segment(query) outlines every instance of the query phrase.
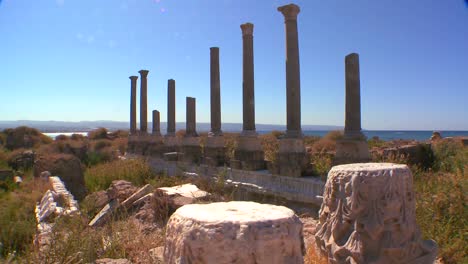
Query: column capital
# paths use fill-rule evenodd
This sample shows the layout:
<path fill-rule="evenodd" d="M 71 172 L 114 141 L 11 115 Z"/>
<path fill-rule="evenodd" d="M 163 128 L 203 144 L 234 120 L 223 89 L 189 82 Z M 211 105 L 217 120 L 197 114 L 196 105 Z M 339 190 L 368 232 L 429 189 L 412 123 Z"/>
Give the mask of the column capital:
<path fill-rule="evenodd" d="M 294 4 L 289 4 L 277 8 L 277 10 L 283 14 L 285 18 L 285 21 L 292 20 L 297 20 L 297 15 L 299 14 L 300 10 L 299 6 L 298 6 Z"/>
<path fill-rule="evenodd" d="M 131 81 L 136 81 L 138 78 L 138 76 L 130 76 L 129 79 L 133 80 Z"/>
<path fill-rule="evenodd" d="M 249 35 L 249 36 L 253 35 L 253 33 L 254 25 L 251 23 L 245 23 L 240 25 L 242 31 L 242 35 L 244 36 Z"/>
<path fill-rule="evenodd" d="M 352 54 L 348 54 L 345 58 L 345 64 L 356 64 L 356 62 L 359 63 L 359 54 L 357 53 L 350 53 Z"/>
<path fill-rule="evenodd" d="M 148 77 L 147 76 L 149 72 L 148 70 L 140 70 L 139 72 L 142 78 Z"/>

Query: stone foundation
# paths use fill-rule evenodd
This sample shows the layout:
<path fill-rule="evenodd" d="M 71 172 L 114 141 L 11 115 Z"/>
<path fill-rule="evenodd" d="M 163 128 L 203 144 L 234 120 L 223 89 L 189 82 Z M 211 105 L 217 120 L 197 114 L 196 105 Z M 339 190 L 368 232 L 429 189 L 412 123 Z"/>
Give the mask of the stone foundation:
<path fill-rule="evenodd" d="M 289 138 L 285 138 L 280 140 L 279 152 L 277 155 L 276 166 L 272 166 L 276 169 L 272 173 L 286 176 L 297 177 L 301 177 L 303 172 L 305 171 L 309 162 L 308 156 L 305 150 L 305 147 L 302 139 Z"/>
<path fill-rule="evenodd" d="M 200 138 L 198 137 L 184 137 L 182 141 L 182 145 L 181 148 L 183 155 L 182 160 L 185 162 L 193 163 L 198 164 L 201 162 L 202 153 L 200 143 Z"/>
<path fill-rule="evenodd" d="M 164 144 L 163 138 L 160 136 L 158 136 L 152 135 L 149 142 L 147 147 L 146 154 L 155 157 L 162 157 L 166 150 L 166 146 Z"/>
<path fill-rule="evenodd" d="M 222 136 L 208 136 L 206 140 L 206 144 L 204 148 L 204 163 L 211 166 L 224 166 L 225 164 L 225 156 L 224 137 Z"/>
<path fill-rule="evenodd" d="M 231 167 L 235 169 L 250 170 L 260 170 L 265 169 L 264 153 L 262 147 L 256 133 L 252 135 L 242 135 L 238 138 L 237 147 L 234 154 L 234 158 L 231 162 Z"/>
<path fill-rule="evenodd" d="M 164 139 L 164 147 L 165 145 L 164 153 L 172 152 L 176 152 L 180 151 L 181 140 L 175 136 L 165 136 Z"/>
<path fill-rule="evenodd" d="M 333 163 L 336 165 L 342 164 L 357 163 L 369 162 L 371 159 L 367 141 L 363 138 L 346 138 L 337 141 L 336 150 L 336 154 Z"/>

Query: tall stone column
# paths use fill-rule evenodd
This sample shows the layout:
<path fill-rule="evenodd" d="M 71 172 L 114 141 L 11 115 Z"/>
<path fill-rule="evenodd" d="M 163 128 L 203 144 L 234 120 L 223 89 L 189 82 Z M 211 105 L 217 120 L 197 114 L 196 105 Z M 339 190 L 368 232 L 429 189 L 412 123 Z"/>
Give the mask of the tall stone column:
<path fill-rule="evenodd" d="M 243 133 L 255 133 L 255 109 L 254 86 L 254 68 L 253 45 L 253 33 L 254 25 L 250 23 L 245 23 L 240 26 L 242 31 L 243 45 Z"/>
<path fill-rule="evenodd" d="M 171 79 L 169 80 L 168 81 L 168 101 L 167 105 L 168 107 L 167 128 L 167 132 L 166 136 L 175 136 L 176 125 L 175 114 L 176 109 L 175 108 L 175 80 Z"/>
<path fill-rule="evenodd" d="M 137 82 L 138 76 L 130 76 L 131 84 L 131 92 L 130 111 L 130 135 L 135 135 L 137 132 L 137 120 L 136 122 L 137 110 L 136 102 Z"/>
<path fill-rule="evenodd" d="M 242 31 L 243 45 L 243 130 L 240 137 L 238 137 L 237 146 L 234 152 L 234 158 L 231 162 L 231 167 L 236 169 L 251 170 L 259 170 L 265 168 L 264 153 L 255 129 L 255 110 L 254 87 L 254 69 L 253 46 L 253 33 L 254 25 L 250 23 L 245 23 L 240 26 Z"/>
<path fill-rule="evenodd" d="M 221 116 L 220 93 L 220 78 L 219 55 L 219 47 L 210 47 L 210 81 L 211 113 L 211 134 L 218 135 L 222 134 L 221 127 Z"/>
<path fill-rule="evenodd" d="M 277 8 L 283 14 L 285 19 L 286 39 L 286 79 L 287 101 L 287 126 L 286 137 L 293 138 L 302 138 L 301 123 L 301 109 L 300 86 L 300 76 L 299 53 L 297 19 L 300 9 L 296 4 L 290 4 Z"/>
<path fill-rule="evenodd" d="M 141 133 L 146 134 L 147 132 L 147 76 L 149 72 L 148 70 L 140 70 L 139 72 L 141 76 L 140 95 L 140 129 Z"/>
<path fill-rule="evenodd" d="M 309 163 L 308 155 L 306 155 L 304 143 L 302 139 L 301 118 L 300 78 L 299 53 L 297 21 L 297 16 L 301 9 L 295 4 L 290 4 L 277 8 L 284 16 L 286 36 L 286 88 L 287 110 L 287 128 L 285 138 L 280 139 L 279 152 L 276 161 L 276 165 L 272 167 L 271 172 L 286 176 L 300 177 L 305 170 Z"/>
<path fill-rule="evenodd" d="M 186 136 L 198 136 L 196 130 L 196 99 L 192 97 L 186 97 Z"/>
<path fill-rule="evenodd" d="M 186 133 L 184 139 L 183 137 L 182 145 L 183 159 L 185 162 L 196 163 L 198 164 L 201 160 L 201 148 L 200 144 L 199 137 L 196 131 L 196 99 L 192 97 L 186 97 Z"/>
<path fill-rule="evenodd" d="M 361 114 L 360 91 L 360 81 L 359 56 L 356 52 L 345 56 L 345 125 L 344 138 L 337 141 L 334 164 L 343 164 L 352 163 L 367 162 L 371 159 L 367 141 L 361 130 Z"/>
<path fill-rule="evenodd" d="M 152 134 L 155 136 L 161 136 L 160 129 L 160 112 L 157 110 L 153 110 L 152 113 Z"/>
<path fill-rule="evenodd" d="M 346 107 L 345 118 L 345 136 L 350 138 L 361 137 L 363 136 L 361 129 L 361 117 L 360 82 L 359 57 L 358 53 L 353 53 L 345 56 L 345 66 L 346 98 L 345 109 Z"/>

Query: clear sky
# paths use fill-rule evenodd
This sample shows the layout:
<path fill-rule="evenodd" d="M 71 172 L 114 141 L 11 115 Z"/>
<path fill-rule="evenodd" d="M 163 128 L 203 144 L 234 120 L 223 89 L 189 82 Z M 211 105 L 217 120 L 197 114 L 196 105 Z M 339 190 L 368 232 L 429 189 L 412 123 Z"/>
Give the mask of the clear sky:
<path fill-rule="evenodd" d="M 185 121 L 185 96 L 197 97 L 197 121 L 209 123 L 209 47 L 220 46 L 222 122 L 242 122 L 242 41 L 240 24 L 250 22 L 254 24 L 256 122 L 266 124 L 286 124 L 285 63 L 285 37 L 283 16 L 275 8 L 293 2 L 302 7 L 298 19 L 301 74 L 302 124 L 344 125 L 344 57 L 351 52 L 360 53 L 361 75 L 362 127 L 368 129 L 468 130 L 468 6 L 464 0 L 295 0 L 4 0 L 0 0 L 0 120 L 58 120 L 62 121 L 103 120 L 129 121 L 130 75 L 138 75 L 139 69 L 148 69 L 148 110 L 157 109 L 161 111 L 161 121 L 166 121 L 167 79 L 176 79 L 177 121 Z"/>

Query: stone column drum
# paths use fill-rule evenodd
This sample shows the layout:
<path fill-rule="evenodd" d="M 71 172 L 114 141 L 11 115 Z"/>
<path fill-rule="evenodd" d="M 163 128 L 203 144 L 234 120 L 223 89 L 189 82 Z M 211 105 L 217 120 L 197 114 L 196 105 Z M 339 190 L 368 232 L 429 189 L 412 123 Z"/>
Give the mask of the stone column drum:
<path fill-rule="evenodd" d="M 251 23 L 245 23 L 240 26 L 242 31 L 243 45 L 243 130 L 237 142 L 237 147 L 234 153 L 234 158 L 231 162 L 231 167 L 236 169 L 251 170 L 259 170 L 265 168 L 264 155 L 255 127 L 255 110 L 254 87 L 254 68 L 253 45 L 253 33 L 254 25 Z"/>
<path fill-rule="evenodd" d="M 161 136 L 160 129 L 160 112 L 157 110 L 153 110 L 152 113 L 152 135 L 155 136 L 159 137 Z"/>
<path fill-rule="evenodd" d="M 152 132 L 150 140 L 148 146 L 148 154 L 153 157 L 159 157 L 161 158 L 165 151 L 165 147 L 163 141 L 163 139 L 160 132 L 160 112 L 157 110 L 153 110 L 152 113 Z"/>
<path fill-rule="evenodd" d="M 211 263 L 224 264 L 233 263 L 258 264 L 303 263 L 303 257 L 304 247 L 302 235 L 302 223 L 292 210 L 285 207 L 251 202 L 228 202 L 226 203 L 194 204 L 186 205 L 178 209 L 169 219 L 166 229 L 166 242 L 164 250 L 164 261 L 169 264 L 180 263 Z"/>
<path fill-rule="evenodd" d="M 224 139 L 221 128 L 221 113 L 220 90 L 220 78 L 219 55 L 219 47 L 210 47 L 210 96 L 211 118 L 211 129 L 208 135 L 205 148 L 204 149 L 204 163 L 214 166 L 223 166 L 225 161 L 225 154 Z"/>
<path fill-rule="evenodd" d="M 353 53 L 345 56 L 345 89 L 346 93 L 345 114 L 345 120 L 344 139 L 337 141 L 336 154 L 334 162 L 336 164 L 340 164 L 360 162 L 366 162 L 370 161 L 370 155 L 367 141 L 361 130 L 361 111 L 360 88 L 359 54 Z"/>
<path fill-rule="evenodd" d="M 287 128 L 285 138 L 280 140 L 279 152 L 277 158 L 277 169 L 273 172 L 287 176 L 300 177 L 308 164 L 308 158 L 305 151 L 305 147 L 302 139 L 301 118 L 300 78 L 299 55 L 298 35 L 297 24 L 297 16 L 300 11 L 300 7 L 294 4 L 290 4 L 277 8 L 283 15 L 285 20 L 286 40 L 286 80 L 287 114 Z"/>
<path fill-rule="evenodd" d="M 139 72 L 141 76 L 140 95 L 140 131 L 143 135 L 147 133 L 147 76 L 149 72 L 148 70 L 140 70 Z"/>
<path fill-rule="evenodd" d="M 130 130 L 128 142 L 127 152 L 131 153 L 135 153 L 137 145 L 138 140 L 137 119 L 137 104 L 136 100 L 137 86 L 137 82 L 138 76 L 130 76 L 131 84 L 131 89 L 130 110 Z"/>
<path fill-rule="evenodd" d="M 176 124 L 176 111 L 175 84 L 175 80 L 169 78 L 168 83 L 168 90 L 167 95 L 168 93 L 167 110 L 167 130 L 166 134 L 164 138 L 164 143 L 166 147 L 166 152 L 174 152 L 178 151 L 178 141 L 175 136 Z"/>
<path fill-rule="evenodd" d="M 393 263 L 420 264 L 433 263 L 437 255 L 437 244 L 431 240 L 423 241 L 415 218 L 415 195 L 413 189 L 413 178 L 410 170 L 406 165 L 386 163 L 359 163 L 336 166 L 330 170 L 323 195 L 323 201 L 319 214 L 319 224 L 315 235 L 316 245 L 320 252 L 328 257 L 329 263 L 371 263 L 388 264 Z"/>
<path fill-rule="evenodd" d="M 196 99 L 192 97 L 186 97 L 186 133 L 182 141 L 182 145 L 183 159 L 186 162 L 195 163 L 199 163 L 201 159 L 201 151 L 200 140 L 199 136 L 196 131 Z"/>

